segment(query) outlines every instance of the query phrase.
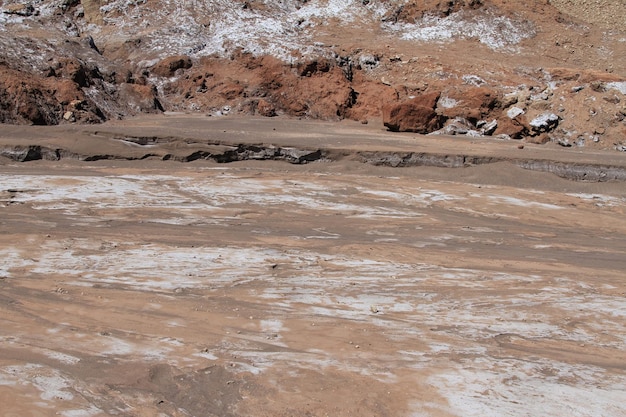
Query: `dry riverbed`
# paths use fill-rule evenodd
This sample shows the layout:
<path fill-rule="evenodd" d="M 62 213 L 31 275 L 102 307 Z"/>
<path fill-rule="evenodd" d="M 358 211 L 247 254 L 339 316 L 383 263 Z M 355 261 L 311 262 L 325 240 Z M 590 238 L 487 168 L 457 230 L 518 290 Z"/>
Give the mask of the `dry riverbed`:
<path fill-rule="evenodd" d="M 389 134 L 367 127 L 344 127 L 322 124 L 287 135 L 279 120 L 256 129 L 258 142 L 325 150 L 335 157 L 298 165 L 275 161 L 246 161 L 223 164 L 203 159 L 188 163 L 153 159 L 84 161 L 73 159 L 19 163 L 4 158 L 0 173 L 0 417 L 15 416 L 448 416 L 625 415 L 626 411 L 626 186 L 624 182 L 574 182 L 547 172 L 530 171 L 506 161 L 462 168 L 411 167 L 397 168 L 367 164 L 345 150 L 358 148 L 373 151 L 407 151 L 415 136 L 397 136 L 387 145 L 379 139 Z M 37 129 L 4 134 L 2 146 L 22 139 L 84 155 L 117 148 L 89 141 L 116 140 L 131 154 L 146 146 L 119 142 L 111 132 L 125 129 L 122 125 L 98 127 L 99 133 L 76 130 L 73 136 Z M 233 145 L 255 133 L 233 122 L 230 140 L 222 120 L 188 125 L 185 147 L 167 130 L 168 144 L 153 143 L 150 153 L 177 155 L 200 146 L 188 138 L 214 137 L 211 147 Z M 485 149 L 484 154 L 505 156 L 556 155 L 558 148 L 517 148 L 515 142 L 474 146 L 465 139 L 454 142 L 457 150 Z M 560 161 L 606 164 L 615 155 L 566 154 Z M 447 139 L 422 138 L 418 147 L 434 152 L 447 144 Z"/>

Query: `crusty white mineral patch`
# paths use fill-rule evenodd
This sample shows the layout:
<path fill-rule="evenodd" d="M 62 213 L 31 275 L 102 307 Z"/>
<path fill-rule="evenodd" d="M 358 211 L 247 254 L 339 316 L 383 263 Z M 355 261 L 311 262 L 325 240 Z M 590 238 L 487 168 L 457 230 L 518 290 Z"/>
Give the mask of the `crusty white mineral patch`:
<path fill-rule="evenodd" d="M 571 236 L 573 223 L 600 215 L 618 219 L 625 204 L 621 195 L 551 192 L 493 185 L 481 186 L 408 178 L 376 177 L 358 174 L 328 175 L 292 172 L 288 175 L 221 169 L 138 175 L 111 171 L 106 175 L 6 174 L 0 181 L 0 190 L 14 189 L 14 204 L 0 208 L 10 221 L 33 219 L 19 239 L 7 239 L 0 251 L 0 284 L 11 312 L 6 333 L 0 335 L 0 349 L 29 351 L 34 364 L 1 363 L 0 386 L 19 388 L 62 416 L 96 415 L 99 408 L 80 393 L 106 392 L 95 378 L 84 380 L 72 371 L 96 363 L 103 366 L 162 365 L 177 367 L 177 372 L 225 365 L 237 378 L 267 379 L 278 389 L 285 377 L 297 380 L 307 373 L 340 374 L 347 382 L 356 377 L 383 384 L 388 392 L 426 386 L 442 400 L 411 402 L 408 415 L 534 415 L 545 409 L 551 414 L 621 415 L 624 383 L 611 357 L 626 350 L 625 307 L 617 272 L 598 263 L 573 268 L 566 262 L 595 262 L 595 252 L 615 265 L 623 240 L 620 233 L 594 235 L 598 248 Z M 619 221 L 607 226 L 592 221 L 592 227 L 621 228 Z M 36 310 L 45 301 L 45 311 Z"/>

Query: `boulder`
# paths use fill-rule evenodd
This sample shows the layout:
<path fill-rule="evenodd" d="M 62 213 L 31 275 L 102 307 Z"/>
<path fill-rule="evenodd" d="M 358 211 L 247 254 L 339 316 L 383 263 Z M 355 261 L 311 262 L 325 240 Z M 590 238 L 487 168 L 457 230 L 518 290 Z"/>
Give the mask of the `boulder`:
<path fill-rule="evenodd" d="M 458 117 L 447 121 L 445 126 L 432 134 L 451 135 L 463 135 L 472 137 L 491 136 L 496 131 L 498 124 L 497 120 L 493 119 L 490 123 L 484 120 L 480 121 L 475 125 L 467 119 Z"/>
<path fill-rule="evenodd" d="M 459 117 L 464 118 L 475 124 L 478 121 L 490 115 L 493 110 L 501 107 L 501 100 L 498 93 L 486 87 L 472 87 L 448 92 L 446 103 L 442 110 L 442 114 L 449 118 L 455 118 Z"/>
<path fill-rule="evenodd" d="M 159 76 L 166 77 L 170 77 L 174 75 L 177 70 L 182 69 L 187 69 L 192 67 L 192 63 L 190 58 L 185 55 L 180 55 L 176 56 L 172 56 L 164 59 L 151 68 L 151 72 Z"/>
<path fill-rule="evenodd" d="M 63 119 L 66 121 L 74 122 L 75 120 L 74 112 L 70 111 L 66 111 L 63 115 Z"/>
<path fill-rule="evenodd" d="M 465 119 L 461 118 L 455 118 L 447 121 L 445 126 L 441 129 L 432 133 L 439 135 L 465 135 L 474 130 L 475 130 L 475 126 Z"/>
<path fill-rule="evenodd" d="M 136 113 L 157 113 L 163 111 L 163 107 L 157 97 L 157 93 L 155 87 L 147 85 L 130 84 L 124 83 L 119 86 L 118 92 L 121 101 L 127 104 L 130 109 Z"/>
<path fill-rule="evenodd" d="M 542 134 L 535 136 L 530 136 L 525 138 L 525 141 L 529 143 L 540 144 L 544 144 L 550 141 L 550 136 L 546 133 L 542 133 Z"/>
<path fill-rule="evenodd" d="M 256 112 L 260 115 L 266 117 L 272 117 L 276 116 L 276 110 L 273 105 L 266 100 L 262 98 L 260 100 L 259 98 L 256 108 Z"/>
<path fill-rule="evenodd" d="M 533 131 L 537 134 L 554 130 L 558 125 L 560 118 L 556 114 L 552 113 L 544 113 L 531 120 L 529 124 Z"/>
<path fill-rule="evenodd" d="M 523 109 L 519 107 L 512 107 L 508 109 L 506 113 L 509 119 L 514 119 L 524 114 L 525 113 L 524 109 Z"/>
<path fill-rule="evenodd" d="M 477 124 L 477 125 L 481 130 L 481 134 L 489 136 L 493 135 L 496 130 L 498 126 L 498 123 L 496 119 L 494 119 L 490 122 L 482 121 Z"/>
<path fill-rule="evenodd" d="M 435 110 L 437 102 L 440 96 L 440 92 L 435 92 L 424 94 L 408 101 L 401 103 L 393 103 L 384 105 L 382 109 L 384 125 L 391 131 L 402 132 L 413 132 L 425 134 L 438 130 L 442 127 L 445 117 L 438 114 Z"/>
<path fill-rule="evenodd" d="M 359 56 L 358 62 L 359 68 L 364 69 L 371 70 L 377 67 L 380 63 L 380 58 L 376 55 L 366 54 Z"/>
<path fill-rule="evenodd" d="M 515 118 L 511 118 L 506 114 L 497 120 L 497 128 L 493 133 L 497 135 L 507 135 L 514 139 L 520 139 L 528 134 L 529 129 L 528 128 L 526 120 L 523 115 L 519 115 Z"/>

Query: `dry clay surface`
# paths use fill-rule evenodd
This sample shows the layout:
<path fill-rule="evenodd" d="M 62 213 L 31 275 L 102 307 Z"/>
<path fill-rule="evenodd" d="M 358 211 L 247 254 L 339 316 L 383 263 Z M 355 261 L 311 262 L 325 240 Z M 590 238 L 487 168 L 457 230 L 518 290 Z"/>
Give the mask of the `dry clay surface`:
<path fill-rule="evenodd" d="M 0 416 L 14 416 L 447 416 L 626 415 L 626 282 L 626 188 L 619 182 L 589 183 L 568 181 L 548 173 L 528 171 L 504 162 L 467 168 L 389 168 L 342 160 L 295 165 L 273 161 L 251 161 L 223 164 L 200 160 L 187 164 L 171 161 L 42 161 L 19 163 L 3 159 L 0 174 Z"/>
<path fill-rule="evenodd" d="M 626 22 L 626 8 L 622 0 L 596 0 L 592 2 L 585 0 L 550 0 L 550 3 L 565 13 L 576 17 L 586 22 L 598 25 L 602 27 L 611 28 L 618 28 Z"/>

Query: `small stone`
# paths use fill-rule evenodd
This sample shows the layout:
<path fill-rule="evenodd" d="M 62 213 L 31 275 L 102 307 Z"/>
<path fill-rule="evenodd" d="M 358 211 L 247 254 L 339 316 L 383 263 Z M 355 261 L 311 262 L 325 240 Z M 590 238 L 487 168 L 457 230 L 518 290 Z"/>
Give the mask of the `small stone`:
<path fill-rule="evenodd" d="M 513 107 L 511 107 L 507 112 L 507 116 L 511 119 L 513 119 L 525 113 L 525 112 L 522 108 L 515 106 Z"/>
<path fill-rule="evenodd" d="M 498 126 L 497 120 L 493 120 L 483 125 L 482 129 L 482 133 L 485 135 L 490 136 L 494 133 Z"/>
<path fill-rule="evenodd" d="M 69 103 L 69 107 L 74 109 L 77 110 L 81 110 L 84 103 L 84 101 L 82 100 L 73 100 Z"/>
<path fill-rule="evenodd" d="M 368 69 L 370 70 L 375 68 L 379 65 L 380 61 L 380 60 L 377 56 L 373 55 L 362 55 L 359 59 L 359 63 L 362 68 Z"/>
<path fill-rule="evenodd" d="M 516 93 L 510 93 L 503 96 L 502 103 L 503 108 L 506 108 L 511 106 L 517 103 L 519 99 L 518 94 Z"/>

